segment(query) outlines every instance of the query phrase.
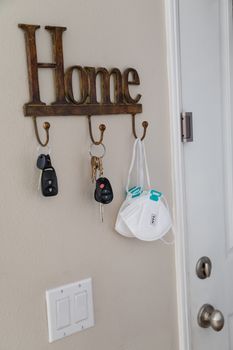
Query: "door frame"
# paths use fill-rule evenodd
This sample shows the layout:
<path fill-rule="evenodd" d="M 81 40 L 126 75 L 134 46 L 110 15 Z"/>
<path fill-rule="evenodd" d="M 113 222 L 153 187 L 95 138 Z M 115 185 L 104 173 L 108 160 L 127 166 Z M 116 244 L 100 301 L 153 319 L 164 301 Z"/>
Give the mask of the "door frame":
<path fill-rule="evenodd" d="M 166 34 L 167 56 L 167 68 L 168 78 L 169 100 L 170 128 L 171 158 L 173 210 L 174 231 L 176 236 L 175 245 L 176 282 L 177 296 L 178 325 L 179 339 L 179 350 L 191 350 L 191 337 L 189 307 L 188 279 L 186 266 L 187 256 L 187 250 L 188 246 L 185 238 L 186 226 L 185 184 L 183 146 L 181 141 L 180 126 L 180 120 L 179 116 L 182 111 L 181 90 L 180 48 L 179 27 L 179 19 L 178 0 L 165 0 L 165 16 Z"/>
<path fill-rule="evenodd" d="M 178 318 L 179 344 L 179 350 L 191 350 L 192 339 L 189 305 L 190 301 L 189 290 L 188 261 L 187 216 L 186 203 L 185 182 L 183 144 L 181 141 L 180 118 L 180 113 L 183 112 L 182 103 L 182 96 L 180 56 L 179 8 L 179 0 L 165 0 L 165 15 L 166 37 L 167 59 L 168 86 L 169 94 L 170 131 L 171 153 L 173 211 L 174 231 L 176 236 L 175 251 L 177 300 Z M 232 7 L 231 0 L 220 0 L 219 6 L 221 29 L 221 42 L 222 76 L 222 92 L 223 106 L 222 113 L 225 132 L 223 136 L 225 152 L 224 166 L 226 175 L 225 180 L 225 190 L 228 194 L 232 189 L 232 169 L 229 165 L 232 158 L 232 136 L 229 131 L 232 123 L 231 120 L 232 109 L 231 102 L 231 77 L 232 73 L 230 63 L 230 39 L 229 32 L 230 21 L 229 17 L 231 12 Z M 227 215 L 226 220 L 228 228 L 233 228 L 233 223 L 230 219 L 233 206 L 232 201 L 229 201 L 229 196 L 226 196 L 225 206 Z"/>

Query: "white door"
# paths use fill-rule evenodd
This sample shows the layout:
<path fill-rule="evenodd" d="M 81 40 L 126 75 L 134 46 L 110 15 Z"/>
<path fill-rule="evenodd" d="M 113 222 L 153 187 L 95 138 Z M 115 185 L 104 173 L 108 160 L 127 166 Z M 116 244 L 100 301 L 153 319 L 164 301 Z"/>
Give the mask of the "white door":
<path fill-rule="evenodd" d="M 183 112 L 193 112 L 193 142 L 183 144 L 186 211 L 187 223 L 187 252 L 186 257 L 188 277 L 188 287 L 189 297 L 191 350 L 233 350 L 233 127 L 232 98 L 233 92 L 232 81 L 233 58 L 232 53 L 233 39 L 232 16 L 232 1 L 226 0 L 179 0 L 180 58 L 181 96 Z M 225 322 L 223 329 L 218 332 L 211 327 L 203 328 L 198 325 L 197 318 L 198 312 L 204 304 L 210 304 L 216 309 L 220 310 L 224 316 Z M 198 278 L 195 271 L 197 262 L 203 256 L 209 257 L 212 263 L 212 269 L 210 277 L 205 279 Z M 210 324 L 215 325 L 213 315 Z M 221 314 L 215 314 L 215 321 Z"/>

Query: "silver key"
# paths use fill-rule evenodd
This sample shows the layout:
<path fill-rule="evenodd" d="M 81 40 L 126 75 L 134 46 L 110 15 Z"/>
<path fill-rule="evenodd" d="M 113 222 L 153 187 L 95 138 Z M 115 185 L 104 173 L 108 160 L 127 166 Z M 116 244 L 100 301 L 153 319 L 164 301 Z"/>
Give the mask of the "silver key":
<path fill-rule="evenodd" d="M 100 203 L 100 219 L 103 224 L 104 220 L 104 216 L 103 218 L 104 214 L 104 208 L 102 203 Z"/>
<path fill-rule="evenodd" d="M 42 172 L 44 171 L 40 170 L 39 178 L 38 185 L 38 192 L 40 190 L 41 186 Z"/>

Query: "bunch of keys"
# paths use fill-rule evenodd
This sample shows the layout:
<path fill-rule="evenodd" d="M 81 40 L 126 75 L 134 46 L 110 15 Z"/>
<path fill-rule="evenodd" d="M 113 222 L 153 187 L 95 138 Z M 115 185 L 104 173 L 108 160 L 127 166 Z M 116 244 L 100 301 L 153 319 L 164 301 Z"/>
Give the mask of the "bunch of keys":
<path fill-rule="evenodd" d="M 49 154 L 45 155 L 46 154 L 40 154 L 37 160 L 37 166 L 41 171 L 39 183 L 41 187 L 42 194 L 46 197 L 55 196 L 58 194 L 58 185 L 57 178 L 55 170 L 52 166 L 51 161 Z"/>
<path fill-rule="evenodd" d="M 106 152 L 105 146 L 101 143 L 100 145 L 102 146 L 103 150 L 103 154 L 99 156 L 94 156 L 92 153 L 92 148 L 94 144 L 92 144 L 90 150 L 92 175 L 91 173 L 92 182 L 96 184 L 94 195 L 95 200 L 99 203 L 100 203 L 100 215 L 102 223 L 103 221 L 103 205 L 111 203 L 113 199 L 113 193 L 111 185 L 109 180 L 105 177 L 103 177 L 103 165 L 102 160 Z"/>

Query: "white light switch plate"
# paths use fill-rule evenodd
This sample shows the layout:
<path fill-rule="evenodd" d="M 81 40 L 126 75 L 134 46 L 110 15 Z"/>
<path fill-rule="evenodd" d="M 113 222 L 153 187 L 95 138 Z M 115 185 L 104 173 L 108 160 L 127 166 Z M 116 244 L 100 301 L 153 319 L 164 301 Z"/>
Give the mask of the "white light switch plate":
<path fill-rule="evenodd" d="M 52 289 L 46 291 L 47 312 L 49 336 L 49 343 L 88 328 L 94 326 L 93 300 L 92 291 L 92 280 L 90 278 L 84 280 Z"/>

